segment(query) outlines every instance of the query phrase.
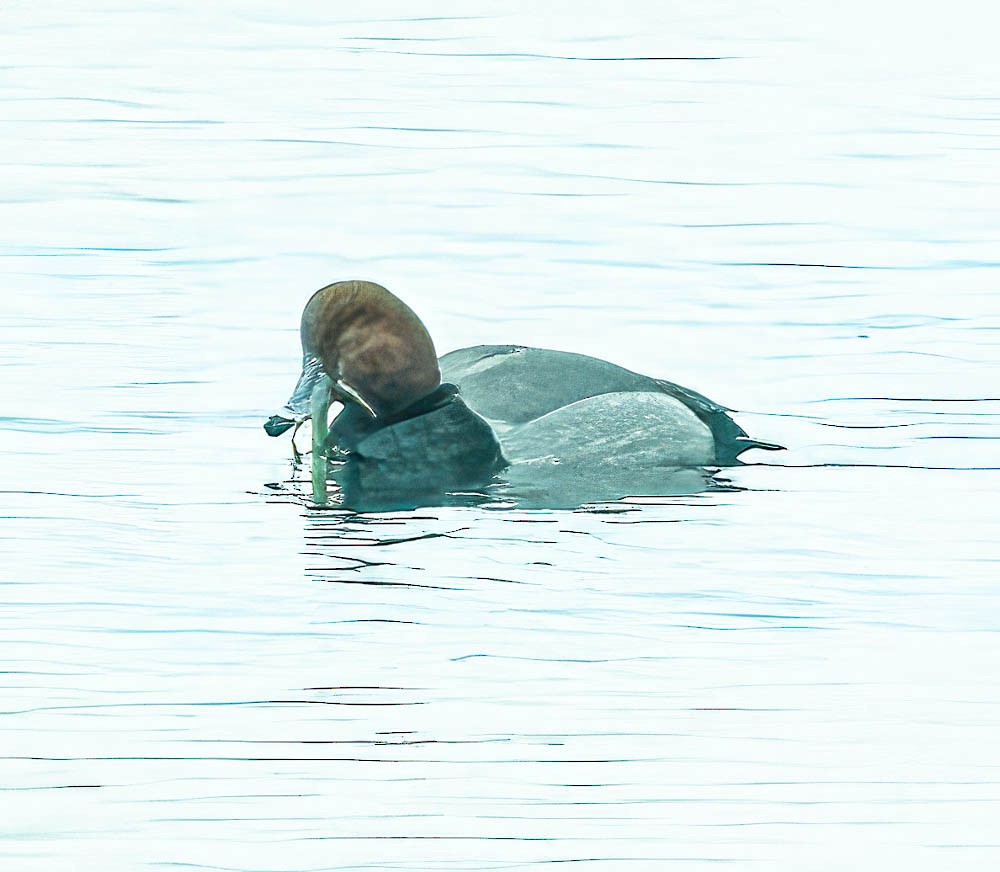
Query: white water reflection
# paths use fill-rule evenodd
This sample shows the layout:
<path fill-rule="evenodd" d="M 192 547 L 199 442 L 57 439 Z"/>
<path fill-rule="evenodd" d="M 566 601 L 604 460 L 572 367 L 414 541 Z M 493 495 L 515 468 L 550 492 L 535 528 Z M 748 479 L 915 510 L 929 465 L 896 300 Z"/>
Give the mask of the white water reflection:
<path fill-rule="evenodd" d="M 613 16 L 605 7 L 378 3 L 358 11 L 256 4 L 4 7 L 0 325 L 3 589 L 0 716 L 4 869 L 501 869 L 569 861 L 591 870 L 691 868 L 723 861 L 774 869 L 989 868 L 997 863 L 998 717 L 996 252 L 998 81 L 992 7 L 960 2 L 934 13 L 890 3 L 799 10 L 764 2 L 677 8 L 635 2 Z M 692 387 L 729 406 L 749 433 L 790 446 L 788 454 L 732 472 L 735 491 L 636 502 L 609 512 L 509 512 L 457 508 L 361 518 L 306 508 L 291 484 L 285 446 L 265 437 L 259 425 L 296 376 L 298 312 L 313 289 L 355 275 L 384 282 L 423 315 L 441 352 L 469 344 L 513 342 L 582 351 Z"/>

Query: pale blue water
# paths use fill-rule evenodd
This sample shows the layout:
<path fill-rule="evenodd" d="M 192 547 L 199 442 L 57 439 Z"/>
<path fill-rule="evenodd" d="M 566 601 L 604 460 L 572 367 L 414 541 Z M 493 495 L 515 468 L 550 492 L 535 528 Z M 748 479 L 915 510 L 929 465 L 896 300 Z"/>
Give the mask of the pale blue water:
<path fill-rule="evenodd" d="M 0 862 L 4 870 L 314 870 L 675 869 L 990 869 L 1000 863 L 1000 621 L 997 500 L 1000 76 L 992 5 L 706 3 L 608 5 L 377 2 L 359 7 L 248 2 L 125 4 L 6 4 L 0 12 L 1 413 Z M 692 387 L 733 408 L 750 434 L 790 446 L 728 475 L 743 491 L 635 501 L 604 512 L 540 512 L 450 508 L 367 518 L 311 510 L 294 494 L 286 440 L 268 440 L 259 425 L 286 397 L 298 369 L 297 315 L 313 289 L 349 276 L 383 282 L 423 316 L 441 352 L 469 344 L 518 342 L 590 353 Z"/>

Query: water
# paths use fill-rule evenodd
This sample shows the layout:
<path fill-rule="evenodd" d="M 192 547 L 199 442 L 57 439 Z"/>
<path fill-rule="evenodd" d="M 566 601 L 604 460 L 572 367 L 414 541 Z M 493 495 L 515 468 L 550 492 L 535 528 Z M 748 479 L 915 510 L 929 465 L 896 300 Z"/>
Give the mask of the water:
<path fill-rule="evenodd" d="M 997 594 L 997 256 L 1000 75 L 991 5 L 958 2 L 931 13 L 908 4 L 627 3 L 617 15 L 593 4 L 377 3 L 346 10 L 308 1 L 288 10 L 257 2 L 120 4 L 6 5 L 0 46 L 3 381 L 0 852 L 5 870 L 533 869 L 560 862 L 591 870 L 717 867 L 772 869 L 992 868 L 1000 859 L 1000 601 Z M 790 446 L 729 474 L 738 491 L 634 501 L 598 511 L 504 511 L 452 508 L 360 517 L 309 509 L 294 488 L 285 441 L 267 439 L 259 425 L 284 400 L 298 370 L 297 314 L 313 289 L 347 276 L 382 281 L 422 315 L 442 352 L 468 344 L 517 342 L 587 352 L 692 387 L 733 408 L 750 434 Z"/>

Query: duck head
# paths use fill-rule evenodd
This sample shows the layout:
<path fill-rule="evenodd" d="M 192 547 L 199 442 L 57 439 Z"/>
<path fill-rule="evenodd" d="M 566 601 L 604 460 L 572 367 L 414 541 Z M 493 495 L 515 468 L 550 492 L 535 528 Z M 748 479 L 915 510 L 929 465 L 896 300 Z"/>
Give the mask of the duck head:
<path fill-rule="evenodd" d="M 284 407 L 267 421 L 264 428 L 269 435 L 276 436 L 309 417 L 311 390 L 325 373 L 333 384 L 333 393 L 341 402 L 357 404 L 376 420 L 390 417 L 437 389 L 442 381 L 433 341 L 419 318 L 408 306 L 382 286 L 367 281 L 345 281 L 326 286 L 313 295 L 303 310 L 300 332 L 303 355 L 302 372 L 290 398 Z"/>

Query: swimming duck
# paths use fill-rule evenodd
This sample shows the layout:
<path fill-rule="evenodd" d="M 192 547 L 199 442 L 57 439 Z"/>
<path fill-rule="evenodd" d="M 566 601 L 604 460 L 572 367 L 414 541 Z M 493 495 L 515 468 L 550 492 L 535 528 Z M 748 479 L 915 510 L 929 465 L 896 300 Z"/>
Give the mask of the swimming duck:
<path fill-rule="evenodd" d="M 288 403 L 263 426 L 274 437 L 308 419 L 312 389 L 325 373 L 332 383 L 333 396 L 345 406 L 331 424 L 327 448 L 344 463 L 336 477 L 347 497 L 358 496 L 360 503 L 379 493 L 422 495 L 415 505 L 456 490 L 483 487 L 498 474 L 517 492 L 545 490 L 535 501 L 546 505 L 612 499 L 635 493 L 660 494 L 704 490 L 708 475 L 703 468 L 736 465 L 739 454 L 753 447 L 774 450 L 781 447 L 751 439 L 718 404 L 685 387 L 632 372 L 606 361 L 580 354 L 520 346 L 477 346 L 454 351 L 438 359 L 431 337 L 417 315 L 387 289 L 369 281 L 344 281 L 320 289 L 309 300 L 301 317 L 302 371 Z"/>

